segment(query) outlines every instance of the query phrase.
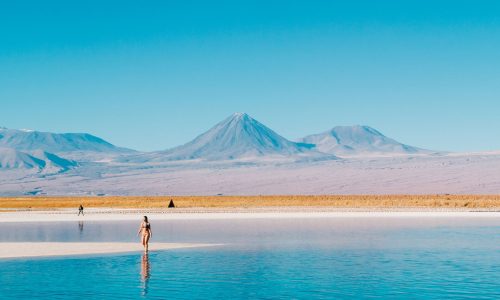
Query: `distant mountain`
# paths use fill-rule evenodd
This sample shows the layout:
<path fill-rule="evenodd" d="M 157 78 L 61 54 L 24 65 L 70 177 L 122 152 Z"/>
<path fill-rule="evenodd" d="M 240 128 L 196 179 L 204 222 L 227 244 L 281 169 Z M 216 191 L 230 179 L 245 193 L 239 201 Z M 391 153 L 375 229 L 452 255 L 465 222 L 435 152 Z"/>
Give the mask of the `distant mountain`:
<path fill-rule="evenodd" d="M 0 169 L 34 169 L 38 171 L 53 171 L 57 172 L 66 170 L 71 168 L 77 166 L 76 162 L 62 158 L 54 154 L 46 152 L 42 150 L 38 150 L 30 154 L 10 148 L 0 148 Z"/>
<path fill-rule="evenodd" d="M 34 131 L 30 130 L 18 130 L 14 129 L 0 128 L 0 147 L 6 147 L 15 149 L 21 151 L 28 151 L 41 150 L 54 153 L 78 151 L 83 152 L 87 151 L 96 152 L 127 152 L 132 150 L 117 147 L 98 137 L 85 133 L 65 133 L 61 134 L 55 133 Z"/>
<path fill-rule="evenodd" d="M 322 133 L 307 136 L 300 140 L 301 142 L 315 144 L 318 151 L 335 155 L 342 156 L 375 155 L 413 154 L 422 154 L 431 153 L 432 151 L 427 150 L 407 145 L 387 137 L 375 129 L 368 126 L 363 126 L 357 125 L 355 126 L 339 126 Z"/>
<path fill-rule="evenodd" d="M 244 113 L 235 113 L 196 138 L 192 141 L 186 144 L 169 150 L 132 157 L 129 161 L 144 161 L 148 160 L 157 161 L 201 159 L 210 160 L 226 160 L 278 156 L 285 157 L 297 155 L 322 155 L 311 149 L 315 146 L 309 144 L 292 142 L 281 136 L 261 123 Z"/>

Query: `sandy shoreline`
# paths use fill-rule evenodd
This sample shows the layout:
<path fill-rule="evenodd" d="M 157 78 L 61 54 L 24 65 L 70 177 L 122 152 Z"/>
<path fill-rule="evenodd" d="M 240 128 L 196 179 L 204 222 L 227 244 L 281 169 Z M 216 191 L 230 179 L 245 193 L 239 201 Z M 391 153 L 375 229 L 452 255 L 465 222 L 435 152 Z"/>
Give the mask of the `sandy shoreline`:
<path fill-rule="evenodd" d="M 271 218 L 275 219 L 284 218 L 389 218 L 394 217 L 401 218 L 453 217 L 500 218 L 500 211 L 483 210 L 483 211 L 458 210 L 422 209 L 387 209 L 381 210 L 367 209 L 289 208 L 236 209 L 194 209 L 174 210 L 134 209 L 90 209 L 86 210 L 85 216 L 77 216 L 74 210 L 65 209 L 44 211 L 16 211 L 0 212 L 0 223 L 25 222 L 105 221 L 139 221 L 144 214 L 152 220 L 189 220 L 212 219 L 252 219 Z"/>
<path fill-rule="evenodd" d="M 19 242 L 14 243 L 8 242 L 6 243 L 0 243 L 0 259 L 26 258 L 31 257 L 71 256 L 121 253 L 136 252 L 141 253 L 143 250 L 141 243 L 120 243 L 98 242 L 91 243 L 87 242 Z M 170 250 L 175 249 L 214 246 L 210 244 L 175 243 L 150 243 L 150 251 Z"/>

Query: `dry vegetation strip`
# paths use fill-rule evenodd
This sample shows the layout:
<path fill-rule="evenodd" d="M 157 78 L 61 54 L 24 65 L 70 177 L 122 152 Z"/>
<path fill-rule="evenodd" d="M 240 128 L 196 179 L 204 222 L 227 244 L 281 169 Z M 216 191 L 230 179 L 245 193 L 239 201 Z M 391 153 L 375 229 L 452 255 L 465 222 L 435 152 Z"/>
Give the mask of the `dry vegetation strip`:
<path fill-rule="evenodd" d="M 167 196 L 159 197 L 135 196 L 120 197 L 116 196 L 104 197 L 8 197 L 0 198 L 0 209 L 40 209 L 63 208 L 74 208 L 81 204 L 87 207 L 96 208 L 100 207 L 113 208 L 166 208 L 171 198 L 175 203 L 176 207 L 183 208 L 228 208 L 239 207 L 243 208 L 252 207 L 294 207 L 309 206 L 313 207 L 385 208 L 390 207 L 399 208 L 403 207 L 426 208 L 500 208 L 500 195 L 330 195 L 308 196 L 284 196 Z"/>

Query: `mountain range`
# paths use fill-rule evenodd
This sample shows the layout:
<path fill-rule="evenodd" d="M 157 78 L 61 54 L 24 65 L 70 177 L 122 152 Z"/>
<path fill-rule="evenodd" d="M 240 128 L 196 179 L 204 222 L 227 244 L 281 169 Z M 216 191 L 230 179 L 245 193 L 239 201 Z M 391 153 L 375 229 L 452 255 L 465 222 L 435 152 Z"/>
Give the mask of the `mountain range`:
<path fill-rule="evenodd" d="M 56 133 L 0 128 L 0 145 L 3 149 L 0 153 L 0 158 L 3 162 L 0 168 L 10 168 L 43 169 L 49 166 L 63 170 L 76 166 L 73 160 L 81 161 L 98 160 L 88 153 L 99 153 L 110 161 L 121 163 L 150 163 L 174 161 L 205 160 L 205 161 L 270 160 L 290 159 L 298 161 L 334 160 L 343 157 L 381 155 L 408 155 L 433 153 L 430 151 L 400 143 L 367 126 L 340 126 L 319 134 L 309 135 L 295 142 L 287 139 L 245 113 L 235 113 L 214 126 L 188 143 L 168 150 L 142 153 L 129 149 L 118 147 L 96 136 L 85 133 Z"/>
<path fill-rule="evenodd" d="M 165 150 L 152 152 L 141 152 L 116 146 L 96 136 L 84 133 L 54 133 L 1 128 L 0 133 L 0 195 L 164 195 L 168 194 L 185 195 L 332 194 L 343 194 L 472 193 L 498 193 L 500 189 L 500 152 L 482 153 L 450 153 L 429 151 L 397 141 L 368 126 L 338 126 L 321 133 L 309 135 L 296 140 L 290 140 L 245 113 L 235 113 L 184 145 Z"/>

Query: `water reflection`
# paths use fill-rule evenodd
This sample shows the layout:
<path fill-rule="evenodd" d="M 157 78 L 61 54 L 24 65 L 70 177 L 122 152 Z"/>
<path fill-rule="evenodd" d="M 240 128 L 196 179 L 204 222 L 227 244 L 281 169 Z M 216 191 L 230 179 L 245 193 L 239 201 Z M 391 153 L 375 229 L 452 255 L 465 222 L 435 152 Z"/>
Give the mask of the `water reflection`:
<path fill-rule="evenodd" d="M 80 237 L 81 237 L 83 233 L 84 223 L 83 221 L 79 221 L 78 224 Z"/>
<path fill-rule="evenodd" d="M 148 254 L 143 254 L 141 260 L 141 280 L 142 296 L 146 296 L 148 292 L 148 285 L 150 277 L 150 266 Z"/>
<path fill-rule="evenodd" d="M 74 298 L 84 299 L 93 294 L 95 298 L 105 298 L 112 294 L 118 299 L 140 298 L 175 299 L 265 299 L 272 298 L 295 299 L 321 298 L 325 299 L 380 298 L 401 298 L 405 295 L 416 295 L 423 299 L 458 299 L 478 297 L 485 299 L 499 299 L 500 265 L 500 219 L 496 218 L 390 218 L 272 219 L 171 220 L 155 222 L 155 241 L 166 242 L 220 243 L 224 246 L 152 252 L 151 258 L 138 252 L 129 254 L 85 257 L 0 260 L 0 299 L 31 299 L 35 290 L 39 299 L 51 300 L 61 295 L 70 295 Z M 72 242 L 80 240 L 90 242 L 136 242 L 137 222 L 123 221 L 92 222 L 80 223 L 56 222 L 0 223 L 0 242 L 51 241 Z M 151 264 L 154 264 L 154 275 L 151 279 Z"/>

